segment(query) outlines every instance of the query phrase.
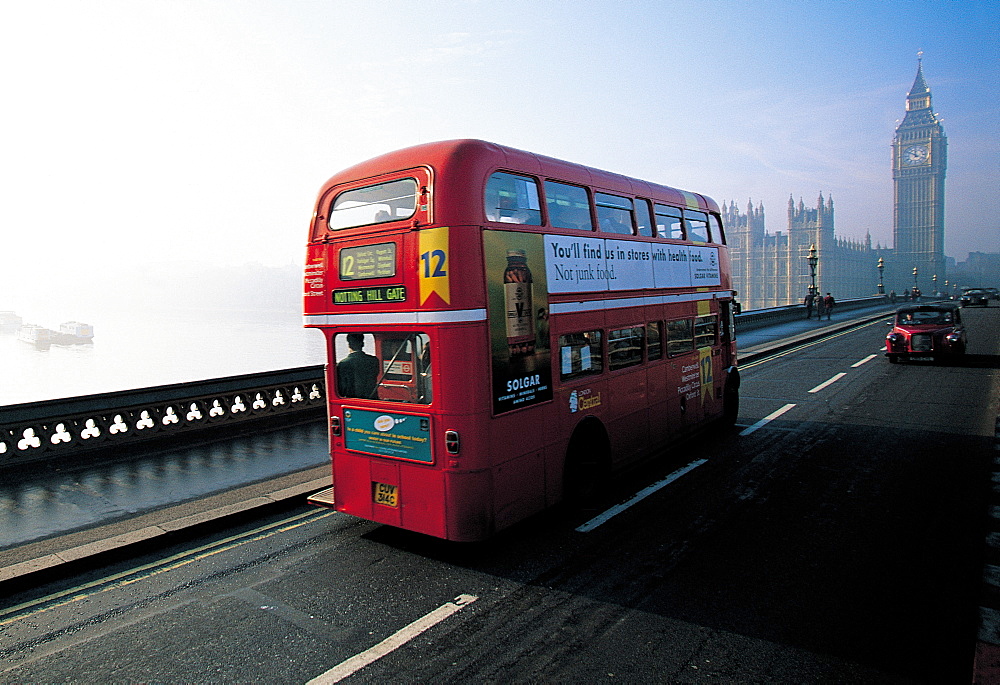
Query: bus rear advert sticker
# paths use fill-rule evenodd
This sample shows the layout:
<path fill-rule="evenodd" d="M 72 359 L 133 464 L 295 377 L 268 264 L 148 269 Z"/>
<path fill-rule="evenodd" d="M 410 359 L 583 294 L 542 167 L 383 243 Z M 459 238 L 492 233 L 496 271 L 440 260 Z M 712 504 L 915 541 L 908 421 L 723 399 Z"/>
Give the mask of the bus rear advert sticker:
<path fill-rule="evenodd" d="M 345 432 L 345 446 L 350 450 L 429 463 L 433 462 L 429 438 L 430 419 L 424 416 L 365 410 L 352 408 L 344 410 Z"/>

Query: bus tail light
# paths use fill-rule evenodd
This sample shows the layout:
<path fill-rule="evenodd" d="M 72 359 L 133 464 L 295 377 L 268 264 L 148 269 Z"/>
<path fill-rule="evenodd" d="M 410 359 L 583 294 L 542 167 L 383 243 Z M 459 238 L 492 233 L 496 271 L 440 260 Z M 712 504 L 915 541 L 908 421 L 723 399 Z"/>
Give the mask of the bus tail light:
<path fill-rule="evenodd" d="M 445 433 L 445 444 L 447 452 L 451 455 L 458 455 L 460 450 L 460 440 L 458 432 L 454 430 L 447 430 Z"/>
<path fill-rule="evenodd" d="M 339 437 L 341 434 L 341 422 L 339 416 L 330 416 L 330 429 L 333 436 Z"/>

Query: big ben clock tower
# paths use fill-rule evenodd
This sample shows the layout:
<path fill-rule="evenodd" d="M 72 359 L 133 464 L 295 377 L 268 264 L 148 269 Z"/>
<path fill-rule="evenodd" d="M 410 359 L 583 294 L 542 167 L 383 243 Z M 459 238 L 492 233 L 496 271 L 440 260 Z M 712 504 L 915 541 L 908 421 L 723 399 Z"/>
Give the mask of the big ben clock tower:
<path fill-rule="evenodd" d="M 892 147 L 893 151 L 895 279 L 909 286 L 914 283 L 909 278 L 913 268 L 917 268 L 917 283 L 925 293 L 930 291 L 933 275 L 938 275 L 938 282 L 943 282 L 945 264 L 944 247 L 944 189 L 947 141 L 940 119 L 932 110 L 930 90 L 923 77 L 920 59 L 915 80 L 906 100 L 906 115 L 896 129 Z"/>

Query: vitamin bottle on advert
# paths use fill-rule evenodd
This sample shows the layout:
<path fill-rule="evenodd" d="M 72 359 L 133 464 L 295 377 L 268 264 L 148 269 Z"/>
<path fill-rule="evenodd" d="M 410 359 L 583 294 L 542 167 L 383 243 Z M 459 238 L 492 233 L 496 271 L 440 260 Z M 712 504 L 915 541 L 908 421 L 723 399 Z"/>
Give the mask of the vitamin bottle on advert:
<path fill-rule="evenodd" d="M 521 356 L 534 353 L 535 344 L 535 331 L 532 300 L 532 274 L 527 264 L 526 251 L 518 249 L 507 251 L 507 266 L 504 272 L 504 297 L 506 317 L 506 333 L 511 356 Z"/>

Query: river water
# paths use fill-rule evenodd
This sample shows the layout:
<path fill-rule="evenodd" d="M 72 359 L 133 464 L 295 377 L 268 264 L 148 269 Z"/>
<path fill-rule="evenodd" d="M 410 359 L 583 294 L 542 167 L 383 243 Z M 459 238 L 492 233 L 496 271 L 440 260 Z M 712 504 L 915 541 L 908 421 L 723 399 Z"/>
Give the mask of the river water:
<path fill-rule="evenodd" d="M 0 333 L 0 406 L 198 380 L 325 363 L 323 335 L 319 331 L 303 328 L 301 315 L 292 311 L 188 311 L 158 311 L 106 312 L 85 321 L 95 328 L 93 343 L 40 347 L 21 341 L 13 333 Z M 28 322 L 56 329 L 61 322 L 37 318 L 26 312 L 17 312 Z"/>

